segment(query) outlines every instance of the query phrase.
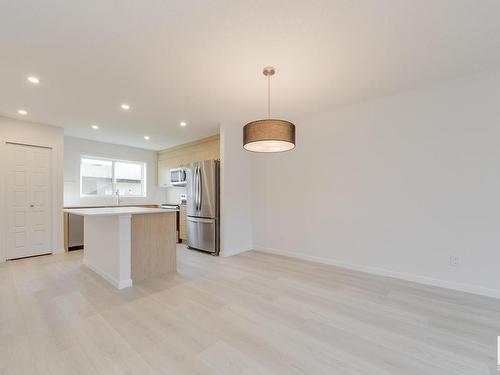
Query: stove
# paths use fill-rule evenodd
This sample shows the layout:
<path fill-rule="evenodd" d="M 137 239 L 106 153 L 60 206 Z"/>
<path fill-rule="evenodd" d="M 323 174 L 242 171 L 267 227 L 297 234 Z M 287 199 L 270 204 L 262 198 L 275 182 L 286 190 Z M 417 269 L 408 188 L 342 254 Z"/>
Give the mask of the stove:
<path fill-rule="evenodd" d="M 164 203 L 166 204 L 162 204 L 161 203 L 160 208 L 165 209 L 179 209 L 180 207 L 180 205 L 178 204 L 170 204 Z"/>

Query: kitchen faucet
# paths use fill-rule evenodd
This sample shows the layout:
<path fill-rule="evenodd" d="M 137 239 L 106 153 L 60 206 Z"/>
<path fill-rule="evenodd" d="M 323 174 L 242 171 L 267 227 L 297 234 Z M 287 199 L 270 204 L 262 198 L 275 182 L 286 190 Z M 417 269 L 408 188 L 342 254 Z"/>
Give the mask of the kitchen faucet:
<path fill-rule="evenodd" d="M 120 205 L 120 194 L 118 188 L 116 191 L 116 204 L 117 206 Z"/>

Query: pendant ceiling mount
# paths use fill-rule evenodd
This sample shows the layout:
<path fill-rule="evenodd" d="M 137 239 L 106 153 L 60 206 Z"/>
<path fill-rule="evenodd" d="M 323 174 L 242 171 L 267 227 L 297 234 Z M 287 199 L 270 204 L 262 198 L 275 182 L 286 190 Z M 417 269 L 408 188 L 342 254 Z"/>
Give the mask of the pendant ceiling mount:
<path fill-rule="evenodd" d="M 271 76 L 275 74 L 275 68 L 270 66 L 268 67 L 263 68 L 263 74 L 266 76 Z"/>
<path fill-rule="evenodd" d="M 268 79 L 268 118 L 254 121 L 246 124 L 243 129 L 243 147 L 249 151 L 264 153 L 271 153 L 287 151 L 295 148 L 295 125 L 289 121 L 277 119 L 271 119 L 270 112 L 270 79 L 275 73 L 275 67 L 265 67 L 262 72 Z"/>

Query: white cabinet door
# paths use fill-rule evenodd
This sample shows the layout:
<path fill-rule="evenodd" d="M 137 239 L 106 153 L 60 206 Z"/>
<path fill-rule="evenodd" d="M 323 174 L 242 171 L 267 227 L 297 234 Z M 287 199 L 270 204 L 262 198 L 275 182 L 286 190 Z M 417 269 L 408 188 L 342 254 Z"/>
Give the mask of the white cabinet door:
<path fill-rule="evenodd" d="M 51 235 L 52 231 L 51 208 L 51 194 L 52 190 L 51 169 L 51 149 L 12 144 L 6 144 L 8 167 L 6 190 L 7 224 L 7 259 L 11 259 L 47 253 L 52 252 Z"/>

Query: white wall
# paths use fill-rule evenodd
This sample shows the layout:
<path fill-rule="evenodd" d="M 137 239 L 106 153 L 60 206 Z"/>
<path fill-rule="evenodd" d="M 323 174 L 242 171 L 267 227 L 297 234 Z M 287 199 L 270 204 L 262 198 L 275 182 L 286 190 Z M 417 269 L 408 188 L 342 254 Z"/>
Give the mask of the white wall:
<path fill-rule="evenodd" d="M 5 186 L 6 166 L 9 161 L 5 156 L 5 146 L 6 142 L 19 143 L 38 146 L 52 147 L 52 167 L 53 165 L 52 182 L 54 186 L 52 200 L 52 243 L 54 252 L 64 252 L 63 237 L 63 217 L 62 213 L 63 203 L 63 162 L 64 142 L 63 129 L 56 127 L 35 123 L 0 117 L 0 214 L 0 261 L 5 261 L 6 233 L 6 227 Z"/>
<path fill-rule="evenodd" d="M 187 194 L 187 187 L 175 186 L 173 187 L 169 187 L 165 188 L 166 190 L 166 198 L 165 202 L 167 203 L 176 204 L 180 204 L 181 200 L 181 194 Z"/>
<path fill-rule="evenodd" d="M 106 198 L 80 197 L 80 160 L 81 156 L 91 156 L 143 162 L 147 163 L 147 197 L 143 198 L 133 198 L 121 197 L 122 203 L 136 204 L 161 203 L 165 202 L 166 196 L 165 188 L 161 188 L 157 187 L 157 152 L 149 150 L 142 149 L 106 143 L 71 137 L 65 137 L 64 180 L 64 206 L 72 206 L 102 204 L 115 204 L 115 197 L 110 197 Z"/>
<path fill-rule="evenodd" d="M 270 155 L 252 155 L 256 169 L 254 232 L 255 248 L 279 253 L 471 292 L 500 297 L 500 69 L 480 75 L 375 100 L 296 120 L 297 128 L 297 149 L 289 153 Z M 235 193 L 232 205 L 248 193 L 236 193 L 247 185 L 245 180 L 237 184 L 237 176 L 230 186 Z M 452 254 L 460 257 L 460 266 L 451 268 L 449 259 Z M 248 225 L 244 219 L 238 217 L 235 224 Z"/>
<path fill-rule="evenodd" d="M 223 124 L 220 129 L 221 149 L 221 256 L 228 256 L 236 254 L 252 249 L 253 245 L 252 241 L 253 229 L 252 219 L 253 215 L 253 188 L 252 165 L 251 155 L 242 148 L 242 129 L 241 124 Z"/>

